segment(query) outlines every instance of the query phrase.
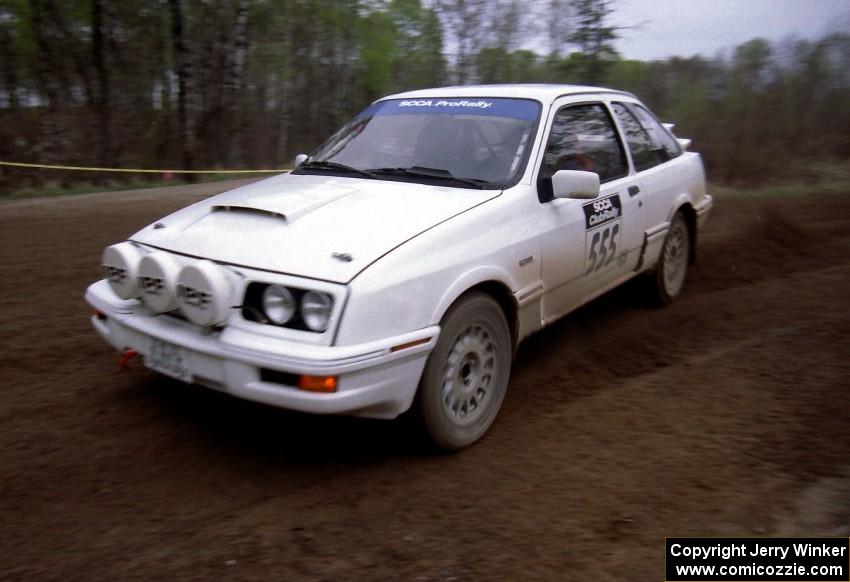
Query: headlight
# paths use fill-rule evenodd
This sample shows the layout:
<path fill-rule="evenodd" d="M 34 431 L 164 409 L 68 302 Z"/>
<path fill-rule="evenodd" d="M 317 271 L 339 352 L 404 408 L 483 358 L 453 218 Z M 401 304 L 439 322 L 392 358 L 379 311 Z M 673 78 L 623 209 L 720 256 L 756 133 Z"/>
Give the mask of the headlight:
<path fill-rule="evenodd" d="M 269 285 L 264 291 L 262 297 L 262 304 L 263 310 L 267 318 L 273 323 L 277 325 L 283 325 L 290 321 L 294 315 L 296 310 L 296 302 L 291 292 L 286 288 L 279 285 Z"/>
<path fill-rule="evenodd" d="M 302 296 L 301 305 L 301 316 L 306 326 L 311 330 L 315 332 L 322 332 L 327 329 L 333 305 L 332 298 L 326 293 L 313 291 L 309 291 Z"/>
<path fill-rule="evenodd" d="M 247 321 L 269 325 L 273 325 L 300 332 L 324 333 L 331 328 L 335 302 L 334 295 L 326 291 L 311 290 L 279 283 L 250 282 L 246 288 L 241 309 L 242 317 Z"/>

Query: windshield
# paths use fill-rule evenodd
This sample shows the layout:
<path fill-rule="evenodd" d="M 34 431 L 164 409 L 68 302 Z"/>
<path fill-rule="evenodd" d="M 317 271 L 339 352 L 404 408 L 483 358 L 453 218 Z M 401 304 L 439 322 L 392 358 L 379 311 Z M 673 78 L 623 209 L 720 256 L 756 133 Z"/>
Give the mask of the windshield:
<path fill-rule="evenodd" d="M 503 187 L 518 177 L 525 165 L 526 155 L 536 128 L 541 106 L 538 102 L 524 99 L 477 98 L 381 100 L 363 111 L 315 151 L 308 161 L 297 169 L 297 173 L 348 172 L 359 177 L 416 181 L 451 181 L 453 186 L 487 188 Z"/>

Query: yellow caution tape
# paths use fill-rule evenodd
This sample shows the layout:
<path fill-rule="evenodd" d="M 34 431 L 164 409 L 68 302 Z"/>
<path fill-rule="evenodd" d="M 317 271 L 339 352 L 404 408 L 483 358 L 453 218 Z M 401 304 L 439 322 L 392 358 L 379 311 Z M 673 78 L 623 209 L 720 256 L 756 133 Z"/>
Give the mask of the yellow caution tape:
<path fill-rule="evenodd" d="M 0 161 L 0 166 L 5 166 L 31 168 L 66 170 L 76 171 L 111 172 L 140 173 L 175 174 L 237 174 L 260 173 L 278 173 L 289 172 L 291 169 L 279 169 L 259 170 L 255 169 L 247 170 L 189 170 L 117 168 L 86 167 L 59 165 L 25 163 Z"/>

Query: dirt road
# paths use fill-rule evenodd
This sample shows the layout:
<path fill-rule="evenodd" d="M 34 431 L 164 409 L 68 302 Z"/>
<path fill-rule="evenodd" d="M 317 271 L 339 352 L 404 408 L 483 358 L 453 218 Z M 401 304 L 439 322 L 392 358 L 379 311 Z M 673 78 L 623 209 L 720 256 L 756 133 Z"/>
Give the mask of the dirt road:
<path fill-rule="evenodd" d="M 850 535 L 850 196 L 720 199 L 681 301 L 662 311 L 645 306 L 633 284 L 609 294 L 527 341 L 520 349 L 505 405 L 489 436 L 469 450 L 452 456 L 430 454 L 403 423 L 303 416 L 256 405 L 174 382 L 137 368 L 128 373 L 116 372 L 117 356 L 91 330 L 82 291 L 99 276 L 100 250 L 163 214 L 233 184 L 214 185 L 3 203 L 0 207 L 0 254 L 5 273 L 0 280 L 0 356 L 3 378 L 0 435 L 0 577 L 50 579 L 371 579 L 460 580 L 468 579 L 663 580 L 664 535 Z"/>

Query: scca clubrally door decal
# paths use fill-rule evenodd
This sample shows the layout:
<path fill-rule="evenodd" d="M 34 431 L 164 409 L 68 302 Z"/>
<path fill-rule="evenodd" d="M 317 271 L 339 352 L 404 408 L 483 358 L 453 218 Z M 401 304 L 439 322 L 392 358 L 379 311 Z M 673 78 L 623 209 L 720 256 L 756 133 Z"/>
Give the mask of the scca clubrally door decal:
<path fill-rule="evenodd" d="M 596 200 L 583 205 L 585 217 L 586 235 L 585 275 L 590 275 L 606 268 L 613 262 L 620 245 L 622 226 L 622 207 L 618 193 L 604 198 Z"/>

